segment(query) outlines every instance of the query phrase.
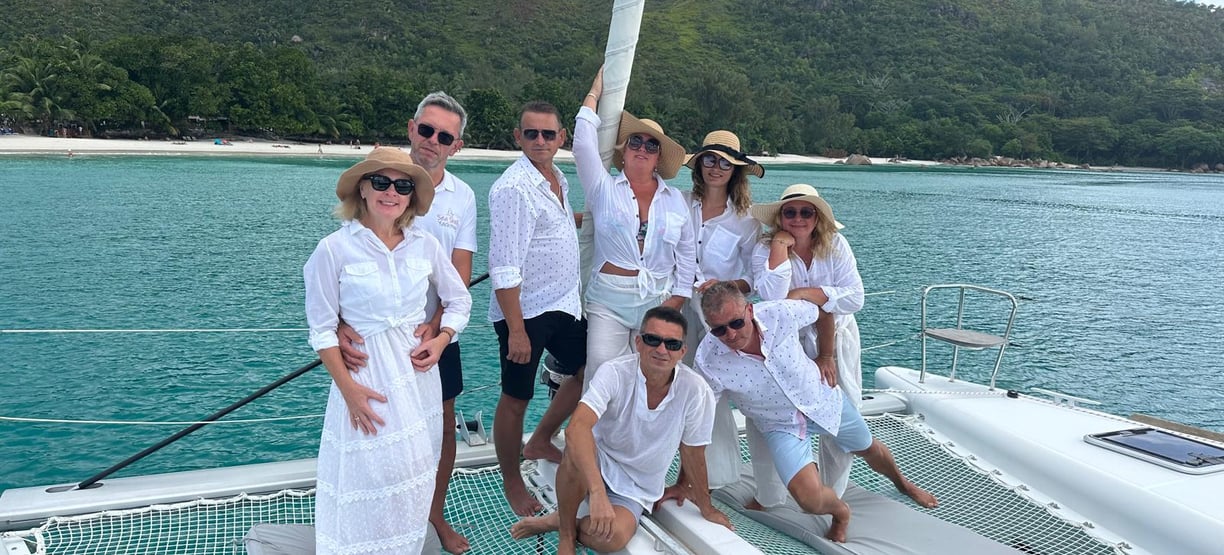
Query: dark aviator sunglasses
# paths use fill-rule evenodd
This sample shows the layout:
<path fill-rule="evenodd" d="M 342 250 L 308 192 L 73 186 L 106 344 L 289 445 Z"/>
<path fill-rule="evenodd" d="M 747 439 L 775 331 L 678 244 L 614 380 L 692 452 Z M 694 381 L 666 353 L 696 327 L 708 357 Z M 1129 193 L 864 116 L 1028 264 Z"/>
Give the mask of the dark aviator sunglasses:
<path fill-rule="evenodd" d="M 731 321 L 726 324 L 717 326 L 710 329 L 709 332 L 716 337 L 722 337 L 727 333 L 728 328 L 736 330 L 742 329 L 746 324 L 746 318 L 738 318 Z"/>
<path fill-rule="evenodd" d="M 713 168 L 717 164 L 718 168 L 723 171 L 727 171 L 732 168 L 732 164 L 729 160 L 713 154 L 705 154 L 700 159 L 702 166 L 706 168 Z"/>
<path fill-rule="evenodd" d="M 417 126 L 417 132 L 422 138 L 427 139 L 431 138 L 437 131 L 437 142 L 442 145 L 449 146 L 455 141 L 456 137 L 450 133 L 445 131 L 439 131 L 434 127 L 428 124 L 418 123 Z"/>
<path fill-rule="evenodd" d="M 684 344 L 683 340 L 677 339 L 668 339 L 652 334 L 644 333 L 640 335 L 643 342 L 649 347 L 656 348 L 662 343 L 668 351 L 678 351 L 682 348 Z"/>
<path fill-rule="evenodd" d="M 782 210 L 782 215 L 784 219 L 794 219 L 797 217 L 803 219 L 811 219 L 815 217 L 816 213 L 815 209 L 806 207 L 801 209 L 791 208 L 786 208 Z"/>
<path fill-rule="evenodd" d="M 406 196 L 412 194 L 415 189 L 415 184 L 413 180 L 406 178 L 393 180 L 386 176 L 379 174 L 374 174 L 364 177 L 370 181 L 373 189 L 380 192 L 385 191 L 393 185 L 398 194 Z"/>
<path fill-rule="evenodd" d="M 540 129 L 522 129 L 521 133 L 524 138 L 529 141 L 535 141 L 538 137 L 543 136 L 544 140 L 550 142 L 556 139 L 558 135 L 558 130 Z"/>

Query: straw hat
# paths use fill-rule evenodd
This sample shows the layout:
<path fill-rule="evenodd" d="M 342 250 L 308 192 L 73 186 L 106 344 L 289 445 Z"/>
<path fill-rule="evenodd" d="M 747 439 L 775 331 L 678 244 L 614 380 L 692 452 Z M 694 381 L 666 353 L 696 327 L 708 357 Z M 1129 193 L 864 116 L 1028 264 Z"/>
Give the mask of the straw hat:
<path fill-rule="evenodd" d="M 357 193 L 359 182 L 367 175 L 386 169 L 394 169 L 406 174 L 417 184 L 413 194 L 416 214 L 423 216 L 428 212 L 434 195 L 433 179 L 425 169 L 415 164 L 407 152 L 396 147 L 379 147 L 372 150 L 365 159 L 346 170 L 338 179 L 336 191 L 337 197 L 342 201 Z"/>
<path fill-rule="evenodd" d="M 661 146 L 657 171 L 660 177 L 667 179 L 674 178 L 683 162 L 685 155 L 685 149 L 674 140 L 666 136 L 661 126 L 653 120 L 647 119 L 638 119 L 627 111 L 623 111 L 617 138 L 617 146 L 614 151 L 612 161 L 614 166 L 622 170 L 624 166 L 623 158 L 627 140 L 632 134 L 646 134 L 658 140 Z"/>
<path fill-rule="evenodd" d="M 778 213 L 784 204 L 797 200 L 807 202 L 815 206 L 822 218 L 834 222 L 835 228 L 839 230 L 844 229 L 844 225 L 835 220 L 831 207 L 824 199 L 820 197 L 816 189 L 809 184 L 794 184 L 784 190 L 779 201 L 765 204 L 756 204 L 750 207 L 750 213 L 752 217 L 767 226 L 773 226 Z"/>
<path fill-rule="evenodd" d="M 741 152 L 739 139 L 734 133 L 724 130 L 719 130 L 708 133 L 703 141 L 703 146 L 694 154 L 689 156 L 684 164 L 694 171 L 698 171 L 697 164 L 702 154 L 708 152 L 719 156 L 727 160 L 732 164 L 738 166 L 746 166 L 746 170 L 759 178 L 763 178 L 765 172 L 762 166 Z"/>

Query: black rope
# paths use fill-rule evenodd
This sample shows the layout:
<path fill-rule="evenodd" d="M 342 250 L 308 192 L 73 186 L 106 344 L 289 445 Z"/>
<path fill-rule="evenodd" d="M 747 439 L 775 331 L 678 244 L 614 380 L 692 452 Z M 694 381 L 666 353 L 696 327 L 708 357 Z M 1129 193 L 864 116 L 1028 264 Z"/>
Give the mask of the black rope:
<path fill-rule="evenodd" d="M 246 397 L 157 443 L 97 474 L 79 483 L 75 489 L 88 489 L 99 481 L 161 449 L 197 430 L 217 420 L 300 376 L 322 364 L 321 359 L 316 360 L 267 385 Z M 470 282 L 468 289 L 489 278 L 489 274 L 484 273 Z"/>

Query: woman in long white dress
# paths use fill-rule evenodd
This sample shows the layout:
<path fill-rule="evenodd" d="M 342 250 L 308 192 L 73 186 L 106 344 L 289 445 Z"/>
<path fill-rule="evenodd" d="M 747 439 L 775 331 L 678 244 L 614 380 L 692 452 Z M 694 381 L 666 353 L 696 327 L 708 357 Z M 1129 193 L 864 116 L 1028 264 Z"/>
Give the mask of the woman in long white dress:
<path fill-rule="evenodd" d="M 753 263 L 755 284 L 761 298 L 767 300 L 784 299 L 790 290 L 796 288 L 818 288 L 825 299 L 820 308 L 836 316 L 835 357 L 833 361 L 818 360 L 814 329 L 805 330 L 803 340 L 805 350 L 828 375 L 822 377 L 829 385 L 839 387 L 855 406 L 861 406 L 862 377 L 860 337 L 854 313 L 863 307 L 865 295 L 855 257 L 845 237 L 838 231 L 844 227 L 835 220 L 831 207 L 811 185 L 796 184 L 786 188 L 778 202 L 755 205 L 751 208 L 752 215 L 771 231 L 768 237 L 754 248 Z M 835 448 L 831 439 L 821 435 L 818 465 L 822 481 L 841 496 L 846 489 L 853 456 Z M 758 492 L 758 502 L 767 506 L 776 503 L 786 491 L 775 478 L 772 485 L 757 471 Z M 761 450 L 753 450 L 755 468 Z M 757 439 L 749 434 L 750 445 Z"/>
<path fill-rule="evenodd" d="M 317 553 L 419 553 L 425 540 L 441 440 L 441 385 L 436 363 L 450 339 L 467 325 L 472 299 L 437 239 L 411 227 L 413 217 L 427 213 L 433 196 L 432 180 L 424 169 L 414 164 L 408 154 L 396 148 L 377 148 L 341 176 L 337 184 L 338 214 L 344 221 L 340 229 L 321 240 L 305 266 L 306 311 L 312 345 L 333 379 L 319 449 L 315 524 Z M 363 347 L 369 356 L 367 366 L 356 373 L 347 370 L 341 358 L 335 330 L 341 317 L 365 339 Z M 433 283 L 444 307 L 440 334 L 423 344 L 412 332 L 425 318 L 426 290 Z"/>

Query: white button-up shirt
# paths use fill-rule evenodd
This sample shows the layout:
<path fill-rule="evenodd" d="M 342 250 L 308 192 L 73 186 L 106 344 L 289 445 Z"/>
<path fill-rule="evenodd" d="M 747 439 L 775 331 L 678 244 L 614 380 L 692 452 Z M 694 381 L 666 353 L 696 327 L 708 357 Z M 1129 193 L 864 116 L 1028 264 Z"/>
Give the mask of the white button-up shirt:
<path fill-rule="evenodd" d="M 460 249 L 472 252 L 477 252 L 476 222 L 477 218 L 477 209 L 474 192 L 469 185 L 449 172 L 445 170 L 443 179 L 435 188 L 434 198 L 427 214 L 414 218 L 414 226 L 434 236 L 440 244 L 449 260 L 454 249 Z M 437 291 L 431 288 L 426 309 L 426 320 L 431 319 L 439 307 Z M 458 332 L 451 342 L 458 342 Z"/>
<path fill-rule="evenodd" d="M 667 471 L 681 444 L 692 446 L 708 445 L 711 441 L 715 405 L 711 390 L 702 378 L 682 363 L 677 365 L 674 378 L 665 397 L 652 411 L 648 405 L 645 377 L 639 367 L 639 355 L 635 353 L 613 359 L 603 364 L 594 374 L 581 402 L 591 408 L 598 418 L 593 430 L 601 475 L 612 491 L 639 502 L 649 511 L 663 493 Z"/>
<path fill-rule="evenodd" d="M 390 250 L 373 232 L 356 221 L 345 221 L 341 228 L 321 240 L 304 267 L 306 316 L 310 332 L 310 344 L 315 351 L 338 346 L 336 328 L 341 317 L 366 339 L 393 327 L 409 326 L 414 327 L 427 319 L 425 309 L 428 285 L 436 287 L 444 308 L 441 325 L 459 332 L 466 326 L 472 304 L 470 295 L 452 265 L 448 251 L 444 252 L 436 239 L 416 228 L 404 228 L 404 240 Z"/>
<path fill-rule="evenodd" d="M 528 319 L 550 311 L 560 311 L 581 319 L 581 286 L 577 230 L 569 200 L 569 185 L 562 172 L 554 164 L 552 171 L 560 183 L 562 199 L 553 194 L 549 181 L 524 154 L 506 170 L 492 186 L 489 193 L 490 234 L 489 255 L 489 274 L 494 290 L 518 287 L 523 318 Z M 489 321 L 499 321 L 505 318 L 494 292 L 489 305 Z"/>
<path fill-rule="evenodd" d="M 754 305 L 754 321 L 760 334 L 763 358 L 730 349 L 718 338 L 710 334 L 701 342 L 696 356 L 697 368 L 718 397 L 725 392 L 739 409 L 753 420 L 762 433 L 781 431 L 803 438 L 807 437 L 807 420 L 814 422 L 834 436 L 841 426 L 842 392 L 825 384 L 814 361 L 806 355 L 799 341 L 799 330 L 812 324 L 819 318 L 820 308 L 804 300 L 762 301 Z"/>
<path fill-rule="evenodd" d="M 711 279 L 722 281 L 743 279 L 752 287 L 754 280 L 752 273 L 752 264 L 753 249 L 760 239 L 761 229 L 759 222 L 747 214 L 737 214 L 729 198 L 724 212 L 706 221 L 702 220 L 702 201 L 691 197 L 691 191 L 684 194 L 690 199 L 691 221 L 695 231 L 697 260 L 696 285 Z"/>
<path fill-rule="evenodd" d="M 681 192 L 666 185 L 664 181 L 656 176 L 658 185 L 647 215 L 647 231 L 643 249 L 639 252 L 637 237 L 639 227 L 638 204 L 627 178 L 623 174 L 613 177 L 603 166 L 599 151 L 597 133 L 600 120 L 595 112 L 583 106 L 576 117 L 573 152 L 579 178 L 585 194 L 586 208 L 591 212 L 595 227 L 594 252 L 592 263 L 592 276 L 607 262 L 624 269 L 639 271 L 638 282 L 646 290 L 651 283 L 665 283 L 670 280 L 670 294 L 691 298 L 696 268 L 695 243 L 687 203 Z"/>
<path fill-rule="evenodd" d="M 806 265 L 800 257 L 792 253 L 788 259 L 772 270 L 768 268 L 770 249 L 769 244 L 758 242 L 753 250 L 752 265 L 756 287 L 762 299 L 769 300 L 784 299 L 792 288 L 819 287 L 829 299 L 821 308 L 826 312 L 839 316 L 852 314 L 860 310 L 864 303 L 864 288 L 854 255 L 843 234 L 837 233 L 833 236 L 830 255 L 824 258 L 814 258 L 810 266 Z"/>

